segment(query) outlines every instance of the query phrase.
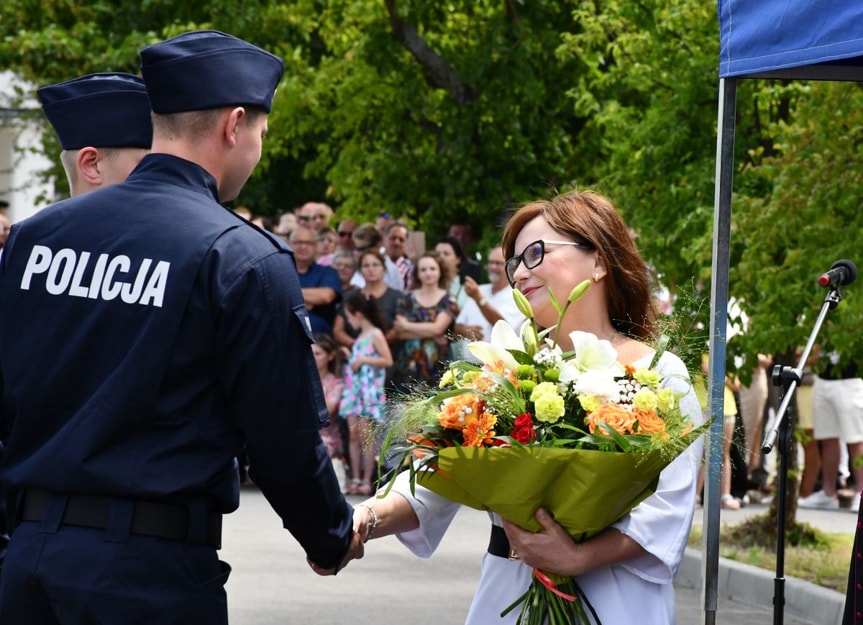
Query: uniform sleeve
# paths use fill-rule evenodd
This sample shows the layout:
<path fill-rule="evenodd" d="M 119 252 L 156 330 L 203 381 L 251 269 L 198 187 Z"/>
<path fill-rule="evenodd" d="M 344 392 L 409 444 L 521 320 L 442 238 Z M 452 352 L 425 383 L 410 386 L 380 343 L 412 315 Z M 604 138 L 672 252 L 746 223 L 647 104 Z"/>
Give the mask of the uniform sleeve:
<path fill-rule="evenodd" d="M 623 567 L 645 580 L 660 583 L 671 582 L 679 566 L 687 541 L 693 517 L 696 482 L 702 455 L 702 441 L 700 438 L 663 470 L 660 476 L 656 492 L 645 500 L 613 526 L 640 544 L 646 552 L 640 556 L 622 563 Z M 685 394 L 681 400 L 681 410 L 697 425 L 702 422 L 702 414 L 682 361 L 671 353 L 665 353 L 660 361 L 658 369 L 666 377 L 663 385 Z"/>
<path fill-rule="evenodd" d="M 283 521 L 284 525 L 305 549 L 309 558 L 324 568 L 334 567 L 347 551 L 352 534 L 352 510 L 343 497 L 325 447 L 319 435 L 319 427 L 329 416 L 311 349 L 311 331 L 293 261 L 288 252 L 273 251 L 239 268 L 226 268 L 219 272 L 213 289 L 218 301 L 219 372 L 237 423 L 247 443 L 251 477 Z"/>

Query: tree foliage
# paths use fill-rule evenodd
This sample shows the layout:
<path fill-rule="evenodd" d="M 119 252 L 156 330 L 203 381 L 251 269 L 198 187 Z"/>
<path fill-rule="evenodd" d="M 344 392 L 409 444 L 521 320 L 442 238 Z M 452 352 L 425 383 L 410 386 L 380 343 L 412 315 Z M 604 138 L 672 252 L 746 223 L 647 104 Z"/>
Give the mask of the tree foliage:
<path fill-rule="evenodd" d="M 343 214 L 365 220 L 386 209 L 434 236 L 455 219 L 468 219 L 486 244 L 499 239 L 501 222 L 512 205 L 576 185 L 593 187 L 611 196 L 637 234 L 640 248 L 674 294 L 695 293 L 678 299 L 678 307 L 691 309 L 692 324 L 709 319 L 702 300 L 710 285 L 717 108 L 718 27 L 715 4 L 691 0 L 449 0 L 442 2 L 407 0 L 214 0 L 192 3 L 175 0 L 97 0 L 88 4 L 63 0 L 6 0 L 0 7 L 0 65 L 39 85 L 95 71 L 137 71 L 140 47 L 191 28 L 214 28 L 240 36 L 284 57 L 287 70 L 275 100 L 263 161 L 239 201 L 270 215 L 312 199 L 327 199 Z M 805 337 L 822 300 L 813 280 L 837 258 L 855 258 L 859 231 L 861 94 L 857 86 L 748 81 L 739 84 L 730 293 L 742 302 L 752 331 L 734 341 L 728 355 L 791 352 Z M 825 338 L 854 358 L 863 359 L 863 341 L 853 331 L 862 313 L 853 286 L 825 329 Z"/>
<path fill-rule="evenodd" d="M 815 83 L 793 86 L 793 118 L 775 120 L 767 130 L 773 141 L 768 157 L 760 146 L 753 149 L 752 164 L 742 176 L 750 188 L 763 189 L 764 193 L 739 196 L 736 207 L 734 236 L 740 251 L 731 272 L 732 289 L 752 314 L 752 332 L 741 338 L 743 352 L 783 350 L 789 352 L 805 344 L 828 292 L 817 285 L 817 278 L 839 258 L 860 259 L 863 212 L 860 208 L 863 189 L 863 90 L 858 83 Z M 828 350 L 837 349 L 846 361 L 853 360 L 863 363 L 863 338 L 857 330 L 863 322 L 863 299 L 856 284 L 842 289 L 843 302 L 829 315 L 819 338 Z"/>

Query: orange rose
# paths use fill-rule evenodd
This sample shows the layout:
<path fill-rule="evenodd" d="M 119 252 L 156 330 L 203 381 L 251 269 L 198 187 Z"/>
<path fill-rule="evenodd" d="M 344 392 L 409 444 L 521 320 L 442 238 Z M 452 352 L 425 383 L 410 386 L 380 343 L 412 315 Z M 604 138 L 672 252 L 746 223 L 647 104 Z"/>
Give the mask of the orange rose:
<path fill-rule="evenodd" d="M 663 438 L 667 438 L 667 434 L 665 433 L 666 425 L 662 418 L 657 415 L 655 411 L 644 411 L 636 409 L 634 413 L 638 422 L 638 433 L 655 435 L 660 434 L 664 435 Z"/>
<path fill-rule="evenodd" d="M 591 433 L 595 433 L 600 423 L 604 423 L 618 433 L 623 435 L 632 433 L 633 423 L 635 419 L 634 415 L 629 411 L 614 403 L 606 403 L 601 405 L 598 409 L 587 415 L 586 420 Z M 604 433 L 600 428 L 599 433 Z"/>

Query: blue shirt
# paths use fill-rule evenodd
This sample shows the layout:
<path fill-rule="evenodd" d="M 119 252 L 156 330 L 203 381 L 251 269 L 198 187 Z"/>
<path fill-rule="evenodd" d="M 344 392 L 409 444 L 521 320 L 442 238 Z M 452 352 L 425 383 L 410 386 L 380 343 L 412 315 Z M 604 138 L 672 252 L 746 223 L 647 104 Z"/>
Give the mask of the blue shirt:
<path fill-rule="evenodd" d="M 341 282 L 337 271 L 331 267 L 312 262 L 305 273 L 299 273 L 299 281 L 302 288 L 328 287 L 334 289 L 337 297 L 332 303 L 324 305 L 315 305 L 308 313 L 313 333 L 322 332 L 332 335 L 332 328 L 338 305 L 342 295 Z"/>
<path fill-rule="evenodd" d="M 199 166 L 174 156 L 154 154 L 146 156 L 125 183 L 57 203 L 14 227 L 0 261 L 0 381 L 2 388 L 0 431 L 9 431 L 0 477 L 13 490 L 39 489 L 182 502 L 203 500 L 216 511 L 229 512 L 238 506 L 238 478 L 234 458 L 246 445 L 253 478 L 312 560 L 325 567 L 336 565 L 347 550 L 352 532 L 352 511 L 342 495 L 318 430 L 327 420 L 327 410 L 310 347 L 312 340 L 291 250 L 219 205 L 215 179 Z"/>

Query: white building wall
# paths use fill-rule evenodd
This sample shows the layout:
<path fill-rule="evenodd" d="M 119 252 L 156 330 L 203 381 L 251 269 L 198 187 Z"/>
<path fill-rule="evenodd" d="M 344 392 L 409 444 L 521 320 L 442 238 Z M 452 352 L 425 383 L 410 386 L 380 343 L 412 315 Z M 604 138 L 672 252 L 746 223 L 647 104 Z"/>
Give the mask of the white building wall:
<path fill-rule="evenodd" d="M 38 114 L 25 114 L 30 111 L 37 111 L 41 108 L 35 95 L 35 88 L 24 85 L 9 72 L 0 72 L 0 198 L 10 203 L 9 218 L 13 223 L 29 217 L 52 202 L 54 198 L 53 184 L 45 183 L 40 173 L 50 167 L 51 163 L 41 152 L 42 117 Z"/>

